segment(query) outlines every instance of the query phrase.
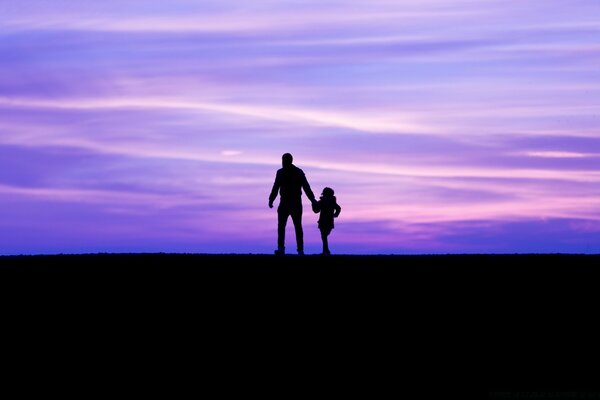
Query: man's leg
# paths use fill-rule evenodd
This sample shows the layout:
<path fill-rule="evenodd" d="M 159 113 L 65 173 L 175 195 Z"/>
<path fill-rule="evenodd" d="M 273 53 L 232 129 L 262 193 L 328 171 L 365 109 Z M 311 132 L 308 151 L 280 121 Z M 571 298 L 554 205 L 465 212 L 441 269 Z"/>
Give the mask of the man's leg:
<path fill-rule="evenodd" d="M 285 251 L 285 232 L 288 218 L 289 214 L 289 210 L 285 207 L 278 207 L 278 247 L 277 251 L 283 254 Z"/>
<path fill-rule="evenodd" d="M 304 252 L 303 240 L 302 217 L 302 205 L 294 208 L 291 214 L 292 220 L 294 225 L 297 245 L 298 254 L 303 254 Z"/>

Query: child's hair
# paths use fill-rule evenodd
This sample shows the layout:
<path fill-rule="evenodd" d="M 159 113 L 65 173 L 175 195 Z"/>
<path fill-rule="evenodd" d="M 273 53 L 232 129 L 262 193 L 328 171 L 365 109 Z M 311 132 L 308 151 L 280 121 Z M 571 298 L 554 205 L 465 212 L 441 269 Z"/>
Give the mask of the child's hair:
<path fill-rule="evenodd" d="M 323 196 L 329 197 L 334 196 L 334 190 L 332 188 L 326 187 L 325 187 L 322 192 Z"/>

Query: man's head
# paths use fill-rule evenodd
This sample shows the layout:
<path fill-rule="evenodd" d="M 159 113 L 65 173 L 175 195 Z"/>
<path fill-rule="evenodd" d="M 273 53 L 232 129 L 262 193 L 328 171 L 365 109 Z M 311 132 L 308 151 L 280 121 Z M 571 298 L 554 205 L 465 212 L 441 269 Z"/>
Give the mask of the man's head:
<path fill-rule="evenodd" d="M 289 153 L 285 153 L 282 157 L 282 166 L 285 167 L 292 165 L 293 160 L 293 156 Z"/>

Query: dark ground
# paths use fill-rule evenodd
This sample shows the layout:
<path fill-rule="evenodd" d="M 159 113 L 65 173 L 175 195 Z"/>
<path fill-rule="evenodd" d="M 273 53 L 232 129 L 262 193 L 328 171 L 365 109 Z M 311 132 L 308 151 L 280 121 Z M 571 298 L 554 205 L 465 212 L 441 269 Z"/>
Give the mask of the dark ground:
<path fill-rule="evenodd" d="M 598 373 L 600 255 L 470 255 L 414 256 L 305 256 L 161 254 L 100 254 L 86 255 L 0 257 L 0 288 L 3 294 L 4 330 L 12 335 L 3 343 L 17 351 L 16 364 L 41 358 L 46 369 L 62 358 L 75 367 L 67 373 L 96 387 L 99 373 L 86 374 L 90 367 L 107 364 L 108 382 L 136 382 L 137 372 L 152 382 L 138 385 L 171 395 L 190 384 L 199 395 L 216 385 L 224 396 L 240 389 L 247 397 L 257 395 L 329 397 L 353 394 L 359 397 L 432 398 L 447 396 L 494 398 L 507 391 L 545 391 L 547 399 L 558 390 L 592 390 Z"/>

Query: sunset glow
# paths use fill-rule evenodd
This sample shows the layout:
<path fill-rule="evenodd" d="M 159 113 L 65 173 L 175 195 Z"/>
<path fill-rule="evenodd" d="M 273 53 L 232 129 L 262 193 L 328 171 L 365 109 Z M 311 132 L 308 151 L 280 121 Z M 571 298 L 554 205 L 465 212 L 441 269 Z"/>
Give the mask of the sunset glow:
<path fill-rule="evenodd" d="M 25 0 L 0 3 L 0 254 L 119 252 L 270 253 L 276 248 L 277 213 L 266 204 L 283 152 L 294 154 L 294 164 L 303 169 L 316 195 L 326 186 L 334 188 L 342 212 L 329 239 L 333 254 L 514 253 L 600 253 L 600 2 L 595 0 L 506 2 L 498 0 L 353 1 L 113 0 L 105 1 Z M 321 252 L 317 218 L 304 197 L 304 228 L 307 254 Z M 287 239 L 289 249 L 296 248 L 290 220 Z"/>

